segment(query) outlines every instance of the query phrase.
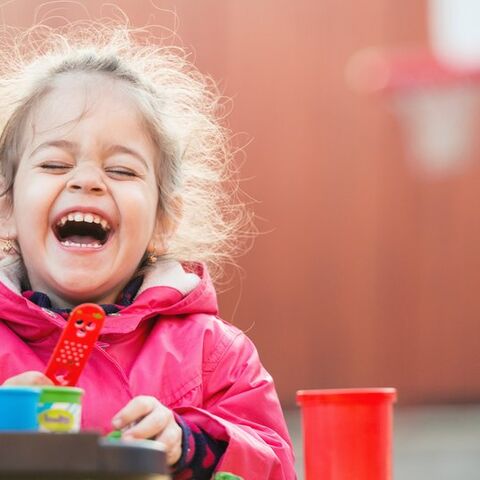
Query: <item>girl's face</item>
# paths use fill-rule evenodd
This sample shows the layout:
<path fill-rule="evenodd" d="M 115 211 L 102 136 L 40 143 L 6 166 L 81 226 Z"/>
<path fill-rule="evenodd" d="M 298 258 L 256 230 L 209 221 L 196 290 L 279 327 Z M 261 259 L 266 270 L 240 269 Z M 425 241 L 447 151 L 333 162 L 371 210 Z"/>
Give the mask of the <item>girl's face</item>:
<path fill-rule="evenodd" d="M 111 304 L 135 272 L 152 238 L 156 224 L 158 196 L 154 164 L 157 152 L 147 133 L 134 99 L 122 83 L 99 74 L 69 74 L 55 80 L 52 91 L 47 94 L 32 114 L 25 132 L 25 149 L 15 178 L 13 197 L 13 216 L 17 238 L 32 288 L 47 293 L 57 306 L 72 305 L 87 301 Z"/>

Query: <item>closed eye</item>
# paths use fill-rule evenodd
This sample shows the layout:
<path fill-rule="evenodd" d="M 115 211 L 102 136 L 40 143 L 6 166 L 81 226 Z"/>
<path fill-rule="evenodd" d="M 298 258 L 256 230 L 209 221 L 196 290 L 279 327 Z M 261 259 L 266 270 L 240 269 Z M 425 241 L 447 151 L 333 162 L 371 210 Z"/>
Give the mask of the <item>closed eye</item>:
<path fill-rule="evenodd" d="M 116 176 L 133 177 L 138 177 L 139 175 L 135 172 L 132 170 L 124 168 L 109 168 L 105 170 L 108 173 Z"/>
<path fill-rule="evenodd" d="M 73 167 L 70 165 L 65 163 L 55 162 L 47 162 L 39 165 L 39 167 L 43 170 L 61 173 L 62 172 L 68 170 Z"/>

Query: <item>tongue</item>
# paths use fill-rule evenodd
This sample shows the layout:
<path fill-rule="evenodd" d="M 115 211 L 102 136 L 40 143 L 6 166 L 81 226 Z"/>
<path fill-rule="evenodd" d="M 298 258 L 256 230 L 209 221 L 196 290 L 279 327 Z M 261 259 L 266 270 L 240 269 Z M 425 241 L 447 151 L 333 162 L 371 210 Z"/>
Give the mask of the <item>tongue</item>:
<path fill-rule="evenodd" d="M 74 243 L 83 244 L 88 244 L 101 243 L 96 238 L 92 236 L 80 235 L 71 235 L 63 239 Z"/>

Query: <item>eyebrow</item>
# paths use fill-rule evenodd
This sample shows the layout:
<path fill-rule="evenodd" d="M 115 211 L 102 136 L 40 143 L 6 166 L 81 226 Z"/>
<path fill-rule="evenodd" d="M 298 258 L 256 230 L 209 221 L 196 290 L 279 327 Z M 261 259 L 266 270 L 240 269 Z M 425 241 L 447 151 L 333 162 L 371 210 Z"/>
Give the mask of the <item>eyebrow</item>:
<path fill-rule="evenodd" d="M 65 140 L 52 140 L 54 141 L 45 142 L 41 144 L 34 149 L 30 155 L 31 156 L 44 149 L 51 147 L 53 147 L 65 150 L 73 154 L 77 153 L 79 149 L 77 143 Z M 106 154 L 111 155 L 117 153 L 122 153 L 130 155 L 134 157 L 140 161 L 148 170 L 149 168 L 147 163 L 143 156 L 135 150 L 120 144 L 115 144 L 110 146 L 106 150 Z"/>
<path fill-rule="evenodd" d="M 139 153 L 135 150 L 125 146 L 123 145 L 115 144 L 113 145 L 112 145 L 108 148 L 106 150 L 107 155 L 111 155 L 117 153 L 122 153 L 130 155 L 134 157 L 140 161 L 145 167 L 149 171 L 149 167 L 146 161 L 140 153 Z"/>
<path fill-rule="evenodd" d="M 66 150 L 72 153 L 76 153 L 78 149 L 78 145 L 72 142 L 64 140 L 55 140 L 53 141 L 45 142 L 39 145 L 31 152 L 30 156 L 32 156 L 38 152 L 47 148 L 51 147 L 55 147 L 61 149 Z"/>

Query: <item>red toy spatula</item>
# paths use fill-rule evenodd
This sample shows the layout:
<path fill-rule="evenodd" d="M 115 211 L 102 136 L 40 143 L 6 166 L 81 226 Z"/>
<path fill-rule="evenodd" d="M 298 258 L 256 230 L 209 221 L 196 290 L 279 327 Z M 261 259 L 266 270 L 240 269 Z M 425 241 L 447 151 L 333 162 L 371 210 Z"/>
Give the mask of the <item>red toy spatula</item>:
<path fill-rule="evenodd" d="M 79 305 L 73 309 L 69 316 L 68 322 L 61 335 L 47 365 L 45 375 L 51 379 L 56 385 L 67 386 L 74 386 L 78 379 L 98 338 L 105 319 L 105 314 L 102 308 L 95 304 L 86 303 Z"/>

